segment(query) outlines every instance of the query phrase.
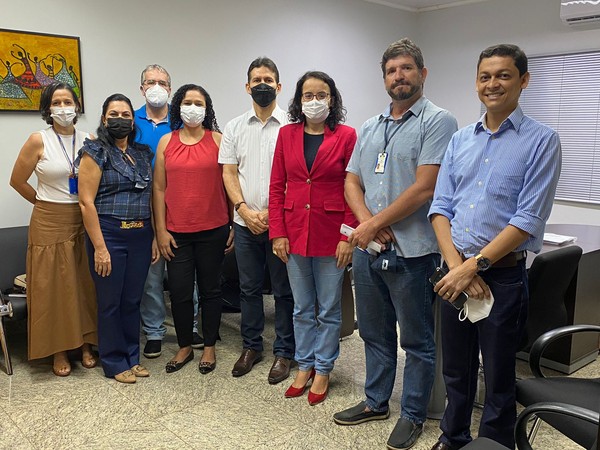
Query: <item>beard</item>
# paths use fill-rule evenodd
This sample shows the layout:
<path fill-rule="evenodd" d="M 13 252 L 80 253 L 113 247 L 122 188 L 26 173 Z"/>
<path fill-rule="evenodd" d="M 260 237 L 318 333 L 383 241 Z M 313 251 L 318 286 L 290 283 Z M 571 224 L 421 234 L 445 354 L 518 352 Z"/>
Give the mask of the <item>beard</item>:
<path fill-rule="evenodd" d="M 399 85 L 397 84 L 387 90 L 388 94 L 392 99 L 397 101 L 406 100 L 410 98 L 416 94 L 422 86 L 407 84 L 402 84 L 402 86 L 409 86 L 410 88 L 408 91 L 402 90 L 398 92 L 394 92 L 393 89 Z"/>

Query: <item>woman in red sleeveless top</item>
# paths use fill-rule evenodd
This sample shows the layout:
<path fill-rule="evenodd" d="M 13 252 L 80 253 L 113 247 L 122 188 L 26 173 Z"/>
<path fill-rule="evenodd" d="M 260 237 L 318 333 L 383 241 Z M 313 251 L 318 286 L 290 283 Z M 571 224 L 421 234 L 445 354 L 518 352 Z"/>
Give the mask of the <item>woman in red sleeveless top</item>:
<path fill-rule="evenodd" d="M 217 161 L 221 136 L 209 94 L 200 86 L 189 84 L 179 88 L 173 97 L 170 112 L 170 121 L 172 132 L 162 137 L 158 144 L 154 173 L 153 198 L 156 237 L 159 250 L 167 262 L 172 313 L 180 350 L 166 366 L 167 373 L 178 371 L 194 357 L 192 348 L 193 300 L 194 280 L 198 282 L 202 324 L 205 346 L 198 370 L 204 374 L 211 372 L 216 366 L 215 342 L 218 338 L 222 307 L 220 281 L 221 266 L 225 253 L 232 250 L 232 235 L 230 231 L 230 212 L 223 184 L 221 167 Z"/>

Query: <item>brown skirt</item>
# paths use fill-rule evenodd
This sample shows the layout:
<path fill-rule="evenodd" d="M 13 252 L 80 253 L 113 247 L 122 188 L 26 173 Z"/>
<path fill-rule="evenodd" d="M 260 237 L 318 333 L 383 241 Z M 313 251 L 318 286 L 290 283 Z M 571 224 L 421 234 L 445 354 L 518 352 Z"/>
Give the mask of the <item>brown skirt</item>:
<path fill-rule="evenodd" d="M 28 341 L 28 359 L 45 358 L 58 352 L 79 348 L 84 343 L 97 345 L 97 310 L 94 284 L 90 274 L 85 247 L 83 222 L 79 204 L 63 204 L 38 201 L 33 208 L 29 229 L 26 269 L 27 273 Z"/>

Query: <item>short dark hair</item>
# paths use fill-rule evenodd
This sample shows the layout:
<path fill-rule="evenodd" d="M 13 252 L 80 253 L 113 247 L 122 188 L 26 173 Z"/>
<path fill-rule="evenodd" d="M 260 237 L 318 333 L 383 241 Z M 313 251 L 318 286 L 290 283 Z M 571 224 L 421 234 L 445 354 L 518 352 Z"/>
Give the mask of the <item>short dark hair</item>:
<path fill-rule="evenodd" d="M 187 84 L 180 87 L 173 96 L 172 98 L 169 115 L 170 115 L 170 126 L 172 130 L 178 130 L 183 126 L 183 122 L 181 118 L 181 104 L 187 92 L 193 90 L 200 92 L 205 97 L 206 103 L 206 108 L 205 117 L 202 123 L 203 128 L 212 131 L 220 132 L 213 106 L 213 103 L 211 98 L 207 91 L 199 85 L 191 84 Z"/>
<path fill-rule="evenodd" d="M 134 115 L 133 106 L 129 98 L 124 95 L 119 93 L 116 93 L 109 96 L 103 103 L 100 124 L 97 130 L 97 139 L 104 144 L 112 146 L 115 145 L 115 139 L 109 134 L 107 129 L 102 120 L 106 115 L 107 110 L 110 103 L 116 101 L 122 101 L 128 104 L 132 114 L 132 119 Z M 132 131 L 128 134 L 127 139 L 128 145 L 134 147 L 136 146 L 135 141 L 137 130 L 137 126 L 134 124 Z"/>
<path fill-rule="evenodd" d="M 250 82 L 251 71 L 256 68 L 265 67 L 271 71 L 275 74 L 275 79 L 276 83 L 279 83 L 279 72 L 277 66 L 270 58 L 262 56 L 264 57 L 259 57 L 252 61 L 247 71 L 248 83 Z"/>
<path fill-rule="evenodd" d="M 305 118 L 302 112 L 302 97 L 303 85 L 307 79 L 312 78 L 318 79 L 324 82 L 329 86 L 331 94 L 331 101 L 330 112 L 325 122 L 330 129 L 334 130 L 335 126 L 345 121 L 346 117 L 346 110 L 343 105 L 341 95 L 336 86 L 334 81 L 330 76 L 323 72 L 317 71 L 308 71 L 298 81 L 293 99 L 290 101 L 288 115 L 291 122 L 304 122 Z"/>
<path fill-rule="evenodd" d="M 81 110 L 81 104 L 73 88 L 67 84 L 62 82 L 54 82 L 47 86 L 46 86 L 42 92 L 40 99 L 40 105 L 39 110 L 42 116 L 42 118 L 47 124 L 52 125 L 53 121 L 50 109 L 52 101 L 52 98 L 56 90 L 64 89 L 70 92 L 73 98 L 75 105 L 76 112 L 79 114 Z M 77 116 L 73 119 L 73 124 L 77 124 Z"/>
<path fill-rule="evenodd" d="M 483 59 L 495 56 L 506 57 L 511 57 L 514 61 L 515 65 L 519 71 L 519 75 L 522 76 L 528 71 L 528 60 L 526 55 L 521 48 L 513 44 L 497 44 L 489 47 L 482 51 L 479 57 L 477 65 L 477 71 Z"/>
<path fill-rule="evenodd" d="M 381 68 L 385 79 L 385 71 L 387 62 L 391 59 L 401 56 L 408 56 L 412 57 L 418 69 L 421 70 L 424 68 L 424 61 L 422 53 L 419 47 L 407 38 L 403 38 L 391 44 L 390 44 L 383 54 L 381 62 Z"/>

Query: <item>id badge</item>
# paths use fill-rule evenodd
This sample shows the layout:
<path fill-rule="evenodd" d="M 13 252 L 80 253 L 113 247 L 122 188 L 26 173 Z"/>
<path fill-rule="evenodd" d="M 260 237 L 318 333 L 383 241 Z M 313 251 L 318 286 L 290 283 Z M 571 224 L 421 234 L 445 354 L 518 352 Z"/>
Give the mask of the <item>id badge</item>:
<path fill-rule="evenodd" d="M 78 178 L 72 175 L 68 177 L 69 183 L 69 194 L 74 195 L 78 194 Z"/>
<path fill-rule="evenodd" d="M 382 174 L 385 172 L 386 162 L 387 164 L 388 153 L 386 152 L 380 152 L 377 157 L 377 161 L 375 169 L 375 173 L 378 174 Z"/>

